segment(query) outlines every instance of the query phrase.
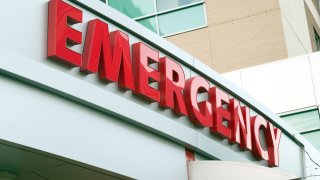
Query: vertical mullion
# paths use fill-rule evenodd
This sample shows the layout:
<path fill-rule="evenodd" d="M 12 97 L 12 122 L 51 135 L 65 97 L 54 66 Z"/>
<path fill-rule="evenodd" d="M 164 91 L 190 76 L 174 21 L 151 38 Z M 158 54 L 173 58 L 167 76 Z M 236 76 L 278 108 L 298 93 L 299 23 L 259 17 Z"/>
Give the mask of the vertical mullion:
<path fill-rule="evenodd" d="M 203 8 L 204 16 L 205 22 L 205 26 L 208 26 L 207 14 L 206 10 L 205 3 L 202 4 Z"/>
<path fill-rule="evenodd" d="M 157 30 L 157 34 L 160 35 L 160 32 L 158 19 L 158 15 L 155 16 L 156 20 L 156 24 Z"/>
<path fill-rule="evenodd" d="M 156 24 L 157 34 L 160 35 L 159 25 L 158 18 L 157 12 L 158 14 L 157 9 L 157 5 L 156 0 L 152 0 L 154 1 L 155 15 Z"/>

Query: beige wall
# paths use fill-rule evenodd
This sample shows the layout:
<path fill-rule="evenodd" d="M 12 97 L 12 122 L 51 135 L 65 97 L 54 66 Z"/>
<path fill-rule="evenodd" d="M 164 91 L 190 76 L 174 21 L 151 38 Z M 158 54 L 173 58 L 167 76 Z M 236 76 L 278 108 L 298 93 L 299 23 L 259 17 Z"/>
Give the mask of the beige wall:
<path fill-rule="evenodd" d="M 179 47 L 185 50 L 190 53 L 209 66 L 212 67 L 212 55 L 210 45 L 211 47 L 208 28 L 204 28 L 184 33 L 169 37 L 167 39 L 175 44 Z"/>
<path fill-rule="evenodd" d="M 220 72 L 224 72 L 264 63 L 286 58 L 287 55 L 284 36 L 282 27 L 280 11 L 278 10 L 268 12 L 245 18 L 232 22 L 222 24 L 209 28 L 211 36 L 213 59 L 213 68 Z"/>
<path fill-rule="evenodd" d="M 240 19 L 245 18 L 259 14 L 279 9 L 279 0 L 243 0 L 239 1 L 233 0 L 205 0 L 206 11 L 207 15 L 208 23 L 209 26 L 223 23 Z"/>
<path fill-rule="evenodd" d="M 167 39 L 189 52 L 209 66 L 214 68 L 217 72 L 225 72 L 277 60 L 282 59 L 287 57 L 287 53 L 282 25 L 278 0 L 245 0 L 241 1 L 227 0 L 206 0 L 205 3 L 208 22 L 208 27 L 194 31 L 184 33 L 169 37 Z"/>

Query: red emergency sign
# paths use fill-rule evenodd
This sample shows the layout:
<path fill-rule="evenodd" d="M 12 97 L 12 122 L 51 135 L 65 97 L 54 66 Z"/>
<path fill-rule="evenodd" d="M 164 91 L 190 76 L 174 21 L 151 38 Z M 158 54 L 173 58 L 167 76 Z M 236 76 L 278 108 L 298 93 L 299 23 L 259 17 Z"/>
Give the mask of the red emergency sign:
<path fill-rule="evenodd" d="M 211 86 L 207 80 L 200 76 L 192 77 L 186 80 L 184 72 L 182 68 L 178 63 L 167 57 L 160 57 L 159 52 L 142 42 L 137 42 L 130 46 L 129 38 L 127 34 L 118 30 L 109 33 L 108 24 L 98 19 L 89 20 L 85 40 L 82 39 L 82 32 L 72 28 L 72 24 L 82 23 L 82 11 L 75 7 L 60 0 L 50 0 L 49 5 L 48 40 L 48 49 L 47 53 L 48 57 L 61 61 L 80 68 L 84 73 L 98 73 L 101 80 L 117 83 L 119 87 L 125 90 L 132 90 L 135 95 L 140 96 L 151 102 L 158 102 L 161 107 L 173 109 L 171 110 L 180 116 L 188 116 L 191 122 L 196 126 L 210 128 L 211 133 L 218 135 L 222 138 L 228 139 L 230 143 L 237 143 L 242 150 L 250 150 L 257 159 L 262 159 L 267 160 L 269 166 L 279 166 L 279 157 L 278 153 L 281 134 L 281 130 L 275 127 L 263 117 L 259 115 L 251 117 L 247 106 L 241 106 L 238 100 L 230 97 L 228 93 L 215 86 Z M 80 44 L 84 43 L 83 53 L 76 52 L 67 47 Z M 199 102 L 197 97 L 201 93 L 207 93 L 209 98 L 207 100 Z M 151 87 L 151 83 L 157 83 L 159 88 Z M 266 143 L 266 147 L 262 146 L 261 138 Z"/>

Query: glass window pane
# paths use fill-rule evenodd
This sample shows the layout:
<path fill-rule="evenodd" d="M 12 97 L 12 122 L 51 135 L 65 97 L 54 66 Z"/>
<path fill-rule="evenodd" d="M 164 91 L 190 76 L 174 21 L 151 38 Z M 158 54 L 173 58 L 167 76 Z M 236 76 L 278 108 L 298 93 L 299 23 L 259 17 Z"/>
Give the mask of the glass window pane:
<path fill-rule="evenodd" d="M 317 132 L 312 132 L 304 134 L 302 134 L 305 138 L 311 142 L 311 144 L 313 144 L 319 151 L 320 149 L 320 143 L 319 139 L 320 135 L 320 131 L 315 131 Z"/>
<path fill-rule="evenodd" d="M 148 15 L 152 13 L 155 13 L 155 7 L 154 0 L 108 0 L 108 5 L 118 10 L 131 18 L 134 18 L 143 16 Z"/>
<path fill-rule="evenodd" d="M 157 31 L 156 18 L 154 17 L 150 17 L 152 18 L 141 19 L 143 20 L 138 20 L 138 22 L 154 32 L 157 33 Z"/>
<path fill-rule="evenodd" d="M 171 12 L 165 14 L 159 15 L 158 19 L 159 21 L 160 35 L 166 35 L 184 31 L 199 27 L 205 26 L 206 25 L 204 12 L 203 5 L 202 3 L 201 5 L 195 6 L 188 8 Z"/>
<path fill-rule="evenodd" d="M 156 0 L 157 6 L 157 12 L 175 8 L 182 6 L 183 6 L 197 2 L 201 2 L 204 0 Z"/>
<path fill-rule="evenodd" d="M 297 131 L 301 132 L 317 128 L 320 128 L 320 123 L 319 114 L 317 109 L 313 110 L 312 110 L 294 114 L 282 116 L 283 119 L 285 120 L 294 127 Z"/>

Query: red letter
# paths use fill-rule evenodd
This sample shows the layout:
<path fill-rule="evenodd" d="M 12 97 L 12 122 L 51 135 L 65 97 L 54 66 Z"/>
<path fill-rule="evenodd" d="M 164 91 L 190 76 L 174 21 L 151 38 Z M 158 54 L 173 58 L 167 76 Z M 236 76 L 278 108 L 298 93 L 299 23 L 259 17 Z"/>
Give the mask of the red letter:
<path fill-rule="evenodd" d="M 160 78 L 160 74 L 158 71 L 148 65 L 159 62 L 159 52 L 158 52 L 154 50 L 142 43 L 135 43 L 132 50 L 133 52 L 134 66 L 134 70 L 136 74 L 135 77 L 135 82 L 136 88 L 134 92 L 135 93 L 144 97 L 152 101 L 160 102 L 160 94 L 158 90 L 152 87 L 150 87 L 149 82 L 151 81 L 160 83 L 159 82 Z"/>
<path fill-rule="evenodd" d="M 269 157 L 268 164 L 271 167 L 279 166 L 279 151 L 278 153 L 280 141 L 281 135 L 281 130 L 277 128 L 274 128 L 272 124 L 269 121 L 268 124 L 266 138 L 266 142 L 267 144 Z"/>
<path fill-rule="evenodd" d="M 83 53 L 83 60 L 81 68 L 81 70 L 86 72 L 89 73 L 93 73 L 97 72 L 99 67 L 99 74 L 100 78 L 105 79 L 106 79 L 106 74 L 107 60 L 111 61 L 112 57 L 112 53 L 111 49 L 108 25 L 100 20 L 96 19 L 95 20 L 91 20 L 88 24 L 86 36 Z"/>
<path fill-rule="evenodd" d="M 253 135 L 252 142 L 252 152 L 254 156 L 258 159 L 261 159 L 268 160 L 269 158 L 267 150 L 264 150 L 261 144 L 260 139 L 260 129 L 263 128 L 264 135 L 265 133 L 266 135 L 267 122 L 263 117 L 259 116 L 253 116 L 255 117 L 251 117 L 251 127 Z"/>
<path fill-rule="evenodd" d="M 107 61 L 106 73 L 106 77 L 107 79 L 112 81 L 117 82 L 119 77 L 119 85 L 120 87 L 133 90 L 134 88 L 134 84 L 132 68 L 131 57 L 130 52 L 129 39 L 128 35 L 127 35 L 120 31 L 113 31 L 115 32 L 111 32 L 110 36 L 111 40 L 111 44 L 113 55 L 112 61 Z M 118 75 L 120 70 L 122 74 Z"/>
<path fill-rule="evenodd" d="M 66 44 L 75 45 L 82 43 L 82 33 L 74 29 L 67 25 L 67 23 L 74 24 L 82 22 L 82 11 L 66 3 L 61 0 L 51 0 L 49 3 L 49 12 L 48 17 L 49 21 L 48 24 L 48 45 L 47 56 L 50 57 L 56 58 L 59 60 L 64 61 L 71 65 L 80 66 L 81 64 L 81 54 L 78 53 L 66 47 Z"/>
<path fill-rule="evenodd" d="M 182 91 L 185 85 L 185 77 L 184 72 L 180 65 L 171 60 L 166 57 L 162 57 L 164 58 L 160 58 L 159 70 L 160 72 L 160 98 L 160 105 L 164 107 L 168 107 L 172 109 L 176 113 L 182 115 L 187 115 L 187 113 L 183 97 Z"/>
<path fill-rule="evenodd" d="M 240 108 L 240 102 L 235 99 L 231 99 L 230 102 L 230 107 L 229 107 L 231 115 L 231 137 L 230 142 L 234 143 L 236 142 L 239 144 L 240 148 L 245 149 L 251 150 L 252 148 L 251 135 L 251 128 L 250 121 L 249 108 L 245 106 L 244 106 Z"/>
<path fill-rule="evenodd" d="M 228 105 L 229 103 L 229 98 L 228 94 L 227 94 L 216 87 L 212 87 L 209 92 L 210 100 L 210 101 L 213 105 L 213 110 L 212 108 L 213 116 L 213 125 L 211 129 L 211 132 L 217 133 L 219 135 L 226 138 L 230 139 L 231 138 L 230 119 L 231 121 L 230 113 L 227 109 L 223 108 L 223 105 Z M 228 121 L 228 126 L 226 126 L 222 123 L 225 121 Z"/>
<path fill-rule="evenodd" d="M 81 69 L 83 71 L 89 72 L 93 73 L 99 71 L 99 75 L 101 79 L 114 82 L 118 82 L 119 87 L 126 89 L 134 89 L 134 88 L 131 59 L 130 53 L 129 40 L 127 35 L 119 31 L 112 32 L 109 37 L 109 30 L 107 24 L 97 19 L 89 21 L 88 26 L 87 33 L 84 48 L 83 57 L 83 61 Z"/>
<path fill-rule="evenodd" d="M 185 101 L 190 117 L 190 119 L 195 125 L 205 127 L 203 126 L 210 127 L 212 126 L 212 116 L 211 105 L 208 101 L 204 101 L 199 103 L 198 102 L 197 96 L 199 92 L 202 93 L 207 92 L 209 91 L 209 87 L 210 85 L 208 81 L 203 78 L 198 76 L 199 77 L 194 77 L 187 80 L 184 92 Z"/>

